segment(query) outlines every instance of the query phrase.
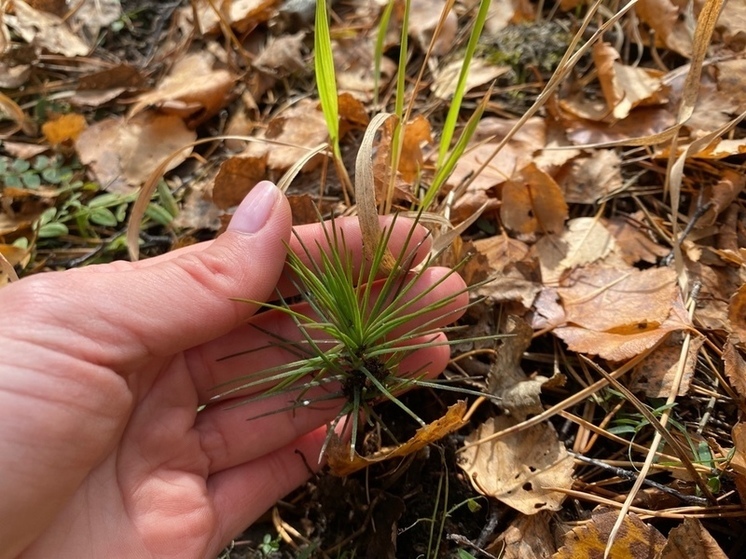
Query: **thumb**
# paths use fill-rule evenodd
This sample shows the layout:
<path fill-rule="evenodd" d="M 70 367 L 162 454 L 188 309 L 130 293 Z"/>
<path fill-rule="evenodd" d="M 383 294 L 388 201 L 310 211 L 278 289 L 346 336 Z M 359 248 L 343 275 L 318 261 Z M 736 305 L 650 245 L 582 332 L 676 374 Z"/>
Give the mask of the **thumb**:
<path fill-rule="evenodd" d="M 45 346 L 58 344 L 65 353 L 86 351 L 78 357 L 113 368 L 149 355 L 169 355 L 215 338 L 230 331 L 256 312 L 257 306 L 232 300 L 236 298 L 264 301 L 271 295 L 282 271 L 291 230 L 291 214 L 288 202 L 276 186 L 266 181 L 256 185 L 238 207 L 225 233 L 203 250 L 190 252 L 149 266 L 107 265 L 69 272 L 43 274 L 12 284 L 0 292 L 0 299 L 15 305 L 27 303 L 18 313 L 30 327 L 29 335 Z M 55 335 L 49 330 L 49 325 L 63 330 Z M 38 324 L 48 325 L 39 334 Z"/>

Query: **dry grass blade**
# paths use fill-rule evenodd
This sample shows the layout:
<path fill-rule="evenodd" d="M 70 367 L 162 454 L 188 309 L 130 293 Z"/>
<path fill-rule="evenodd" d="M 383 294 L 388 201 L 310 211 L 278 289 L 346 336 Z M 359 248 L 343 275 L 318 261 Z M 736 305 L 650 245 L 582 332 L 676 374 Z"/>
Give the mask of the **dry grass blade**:
<path fill-rule="evenodd" d="M 356 167 L 355 194 L 358 210 L 358 217 L 363 237 L 363 246 L 367 260 L 372 261 L 381 241 L 382 233 L 379 220 L 375 196 L 375 188 L 372 164 L 373 143 L 378 130 L 392 115 L 388 113 L 382 113 L 375 116 L 370 122 L 360 146 L 356 160 Z M 390 274 L 396 268 L 396 260 L 387 247 L 381 261 L 381 270 L 386 274 Z"/>
<path fill-rule="evenodd" d="M 15 127 L 9 130 L 4 130 L 0 137 L 9 137 L 19 130 L 22 130 L 26 135 L 33 136 L 36 134 L 36 126 L 34 122 L 26 116 L 24 112 L 18 104 L 6 95 L 0 92 L 0 111 L 5 113 L 14 123 Z"/>

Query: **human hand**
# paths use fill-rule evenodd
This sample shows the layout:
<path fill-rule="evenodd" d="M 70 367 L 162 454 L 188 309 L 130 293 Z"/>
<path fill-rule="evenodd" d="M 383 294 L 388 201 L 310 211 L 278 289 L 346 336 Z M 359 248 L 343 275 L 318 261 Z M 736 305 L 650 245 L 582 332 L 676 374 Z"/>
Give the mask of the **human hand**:
<path fill-rule="evenodd" d="M 271 183 L 259 183 L 240 206 L 227 231 L 216 240 L 137 263 L 121 262 L 29 277 L 0 290 L 0 349 L 0 519 L 0 557 L 97 557 L 210 558 L 280 498 L 308 478 L 325 437 L 324 424 L 336 416 L 340 407 L 306 408 L 246 420 L 287 405 L 289 395 L 280 395 L 228 410 L 222 402 L 198 413 L 220 383 L 267 367 L 253 355 L 218 361 L 220 357 L 268 344 L 271 337 L 252 328 L 252 320 L 271 332 L 289 338 L 300 336 L 291 318 L 273 310 L 252 318 L 258 306 L 232 300 L 235 296 L 260 302 L 272 297 L 276 288 L 288 293 L 291 283 L 281 279 L 287 241 L 299 256 L 303 252 L 291 234 L 291 216 L 287 201 Z M 447 346 L 437 345 L 415 351 L 401 364 L 404 372 L 426 367 L 428 376 L 439 375 L 450 357 Z M 363 260 L 359 229 L 354 220 L 339 220 L 357 267 Z M 418 304 L 424 305 L 464 289 L 460 278 L 454 273 Z M 438 312 L 437 327 L 458 318 L 467 300 L 464 293 Z M 312 248 L 324 241 L 321 225 L 298 227 L 305 245 Z M 411 224 L 398 219 L 390 246 L 396 255 Z M 421 275 L 422 290 L 447 272 L 436 267 Z M 279 349 L 264 351 L 269 362 L 288 359 Z M 420 229 L 409 244 L 413 248 L 425 235 Z"/>

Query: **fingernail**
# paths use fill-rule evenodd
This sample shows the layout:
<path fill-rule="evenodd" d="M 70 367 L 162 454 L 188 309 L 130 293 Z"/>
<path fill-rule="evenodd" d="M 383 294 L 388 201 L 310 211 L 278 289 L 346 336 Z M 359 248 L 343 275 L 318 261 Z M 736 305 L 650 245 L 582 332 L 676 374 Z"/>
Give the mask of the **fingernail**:
<path fill-rule="evenodd" d="M 245 233 L 256 233 L 266 224 L 274 207 L 281 195 L 280 190 L 272 183 L 268 181 L 263 181 L 254 186 L 238 207 L 232 217 L 227 229 Z"/>

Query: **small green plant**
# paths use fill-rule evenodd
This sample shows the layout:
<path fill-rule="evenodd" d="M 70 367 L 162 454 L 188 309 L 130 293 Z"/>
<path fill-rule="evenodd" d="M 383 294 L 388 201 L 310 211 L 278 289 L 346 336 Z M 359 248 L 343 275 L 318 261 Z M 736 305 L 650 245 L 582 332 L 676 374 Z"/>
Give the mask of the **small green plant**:
<path fill-rule="evenodd" d="M 268 557 L 275 553 L 279 551 L 280 547 L 280 540 L 279 536 L 274 538 L 269 534 L 265 534 L 262 541 L 257 548 L 263 557 Z"/>
<path fill-rule="evenodd" d="M 322 250 L 321 263 L 314 262 L 309 248 L 297 237 L 311 265 L 306 265 L 300 257 L 289 251 L 288 264 L 294 275 L 293 283 L 306 307 L 289 304 L 279 292 L 280 303 L 263 305 L 290 316 L 298 327 L 300 340 L 276 339 L 276 345 L 297 356 L 296 361 L 235 379 L 217 388 L 219 394 L 214 398 L 228 398 L 246 390 L 267 387 L 265 391 L 256 396 L 241 400 L 238 405 L 280 394 L 292 394 L 292 399 L 285 410 L 315 404 L 322 400 L 343 399 L 344 405 L 330 426 L 325 448 L 339 423 L 351 433 L 350 456 L 354 453 L 361 410 L 367 418 L 379 419 L 371 404 L 387 399 L 401 408 L 420 425 L 426 424 L 398 398 L 397 394 L 413 386 L 426 386 L 477 395 L 481 393 L 424 380 L 425 368 L 402 377 L 399 368 L 404 358 L 419 349 L 440 343 L 438 323 L 452 310 L 444 310 L 464 292 L 458 292 L 436 302 L 423 302 L 455 271 L 451 270 L 438 281 L 422 290 L 418 282 L 434 260 L 431 256 L 414 271 L 410 271 L 417 249 L 397 256 L 393 270 L 376 283 L 394 226 L 387 228 L 370 261 L 356 273 L 352 266 L 352 257 L 341 231 L 331 219 L 325 230 L 328 253 Z M 309 396 L 309 391 L 316 388 L 327 390 L 324 396 Z M 404 246 L 410 245 L 415 228 L 411 227 Z M 248 353 L 242 352 L 224 358 Z"/>

